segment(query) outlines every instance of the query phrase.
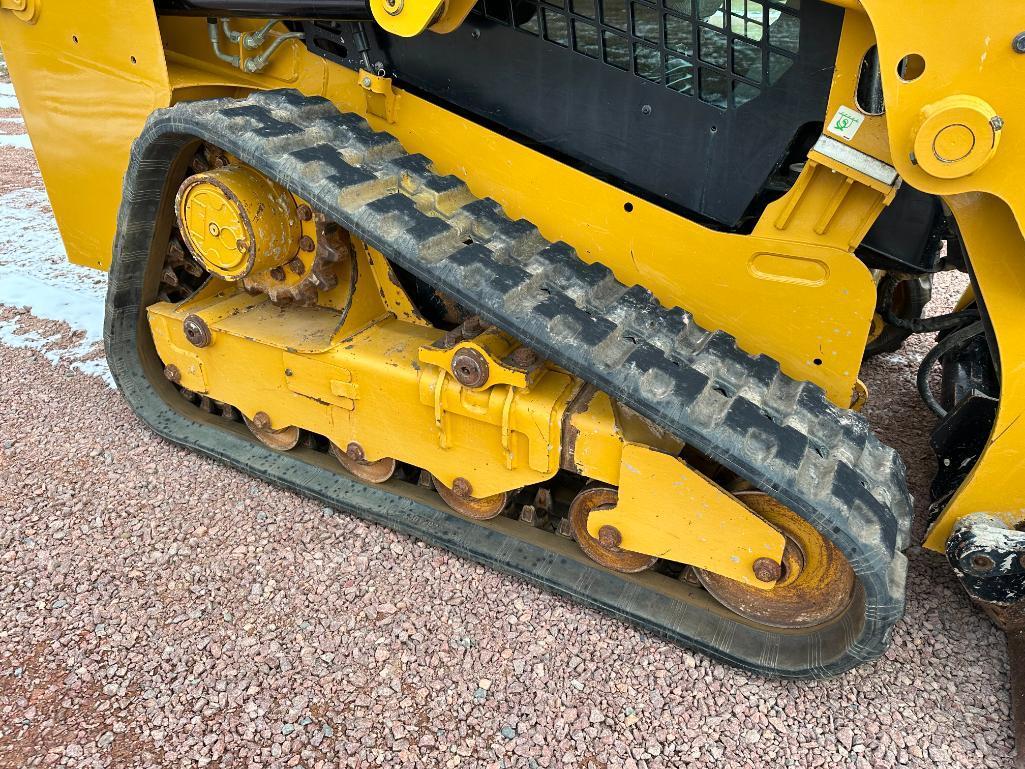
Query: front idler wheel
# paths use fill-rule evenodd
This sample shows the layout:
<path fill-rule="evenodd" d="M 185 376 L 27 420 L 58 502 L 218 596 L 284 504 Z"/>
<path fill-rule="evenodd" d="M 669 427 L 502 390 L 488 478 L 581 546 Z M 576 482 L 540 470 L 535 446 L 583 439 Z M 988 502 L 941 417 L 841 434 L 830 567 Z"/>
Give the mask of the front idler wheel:
<path fill-rule="evenodd" d="M 838 548 L 801 517 L 768 495 L 761 492 L 740 492 L 736 496 L 753 511 L 783 534 L 785 541 L 782 563 L 777 573 L 765 574 L 764 581 L 777 581 L 771 589 L 765 590 L 744 584 L 705 570 L 695 569 L 698 578 L 707 591 L 719 602 L 742 617 L 771 627 L 795 629 L 813 627 L 827 622 L 840 614 L 849 606 L 854 594 L 855 576 L 853 570 Z"/>

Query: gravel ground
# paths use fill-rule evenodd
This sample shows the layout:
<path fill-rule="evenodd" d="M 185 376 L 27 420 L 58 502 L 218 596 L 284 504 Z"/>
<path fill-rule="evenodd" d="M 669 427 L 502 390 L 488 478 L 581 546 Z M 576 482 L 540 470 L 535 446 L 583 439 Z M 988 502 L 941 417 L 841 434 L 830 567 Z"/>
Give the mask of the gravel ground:
<path fill-rule="evenodd" d="M 614 767 L 909 766 L 1004 767 L 1011 754 L 1006 657 L 1001 634 L 968 604 L 942 558 L 914 547 L 910 553 L 908 612 L 884 658 L 837 679 L 812 683 L 769 680 L 742 673 L 420 542 L 340 514 L 173 447 L 143 430 L 120 397 L 100 380 L 45 357 L 47 350 L 0 346 L 0 766 L 475 766 Z M 909 464 L 921 529 L 933 461 L 926 439 L 932 418 L 914 394 L 914 371 L 928 344 L 924 338 L 870 364 L 864 375 L 872 394 L 867 416 Z M 74 344 L 76 332 L 64 325 L 0 305 L 0 322 L 47 339 L 50 349 Z M 26 150 L 0 149 L 0 191 L 34 183 L 25 166 Z M 934 312 L 953 302 L 961 284 L 943 275 Z"/>

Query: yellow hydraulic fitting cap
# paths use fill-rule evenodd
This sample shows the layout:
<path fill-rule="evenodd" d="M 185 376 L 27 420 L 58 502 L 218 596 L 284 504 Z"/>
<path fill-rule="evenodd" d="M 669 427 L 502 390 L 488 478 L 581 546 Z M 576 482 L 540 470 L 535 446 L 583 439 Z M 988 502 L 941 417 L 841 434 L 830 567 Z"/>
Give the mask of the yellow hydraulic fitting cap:
<path fill-rule="evenodd" d="M 955 179 L 969 175 L 983 167 L 994 155 L 998 147 L 1003 121 L 989 104 L 981 99 L 966 95 L 956 95 L 935 102 L 922 110 L 913 145 L 915 162 L 930 175 L 944 179 Z"/>
<path fill-rule="evenodd" d="M 252 169 L 239 165 L 228 165 L 188 177 L 178 190 L 176 201 L 176 211 L 181 232 L 190 250 L 212 272 L 230 281 L 237 281 L 254 272 L 260 272 L 285 264 L 297 254 L 301 235 L 300 222 L 295 201 L 289 193 Z"/>

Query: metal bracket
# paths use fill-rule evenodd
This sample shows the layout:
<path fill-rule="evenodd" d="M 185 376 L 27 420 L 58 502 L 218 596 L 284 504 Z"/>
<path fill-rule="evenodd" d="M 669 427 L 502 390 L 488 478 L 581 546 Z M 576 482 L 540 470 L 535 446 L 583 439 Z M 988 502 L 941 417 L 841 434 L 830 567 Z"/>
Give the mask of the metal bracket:
<path fill-rule="evenodd" d="M 396 95 L 392 87 L 392 80 L 388 77 L 373 74 L 361 68 L 358 73 L 358 83 L 364 89 L 367 112 L 373 114 L 389 123 L 394 123 Z"/>
<path fill-rule="evenodd" d="M 1025 532 L 1017 531 L 993 516 L 979 513 L 966 516 L 958 521 L 946 545 L 946 554 L 958 578 L 972 597 L 986 604 L 1009 606 L 1025 599 Z"/>

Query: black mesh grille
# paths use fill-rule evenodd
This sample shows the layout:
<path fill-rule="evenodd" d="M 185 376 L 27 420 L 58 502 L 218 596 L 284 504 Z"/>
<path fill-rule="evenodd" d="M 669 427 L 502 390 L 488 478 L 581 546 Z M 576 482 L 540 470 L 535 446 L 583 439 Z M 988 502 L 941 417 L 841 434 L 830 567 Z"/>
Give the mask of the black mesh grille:
<path fill-rule="evenodd" d="M 763 89 L 777 81 L 793 64 L 799 52 L 800 30 L 800 0 L 755 2 L 750 0 L 527 0 L 480 0 L 474 13 L 620 69 L 720 108 L 738 107 L 755 98 Z"/>

